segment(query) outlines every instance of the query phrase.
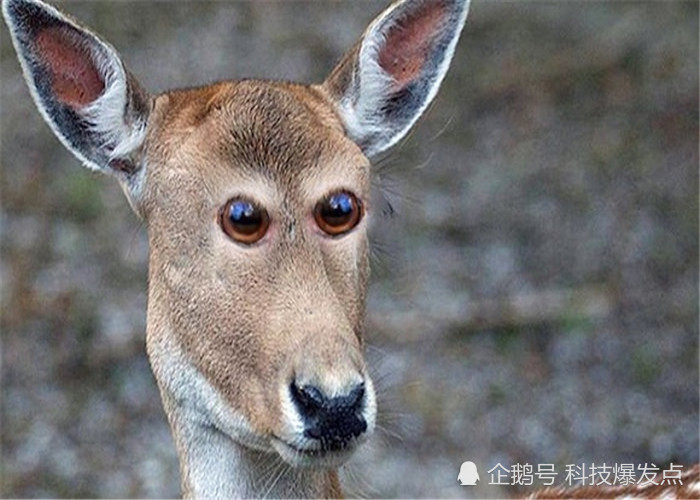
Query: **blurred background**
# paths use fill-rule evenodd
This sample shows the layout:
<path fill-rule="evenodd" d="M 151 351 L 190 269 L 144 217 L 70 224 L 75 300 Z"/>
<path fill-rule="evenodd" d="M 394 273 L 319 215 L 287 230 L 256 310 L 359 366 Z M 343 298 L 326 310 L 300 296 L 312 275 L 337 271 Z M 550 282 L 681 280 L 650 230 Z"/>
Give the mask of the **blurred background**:
<path fill-rule="evenodd" d="M 380 430 L 375 440 L 343 470 L 347 494 L 374 497 L 499 497 L 521 493 L 515 486 L 487 486 L 486 470 L 498 464 L 554 464 L 562 473 L 566 464 L 692 464 L 698 457 L 698 2 L 475 1 L 451 68 L 434 105 L 407 140 L 376 166 L 373 274 L 368 313 L 368 356 L 381 392 Z M 1 28 L 1 131 L 2 369 L 0 491 L 3 497 L 171 497 L 180 494 L 176 455 L 144 349 L 148 249 L 145 228 L 131 212 L 116 182 L 82 168 L 52 135 L 32 104 L 5 27 Z M 383 6 L 385 2 L 104 2 L 61 2 L 60 7 L 97 31 L 120 50 L 131 69 L 151 92 L 233 78 L 254 77 L 319 82 Z M 464 460 L 474 461 L 481 472 L 481 486 L 461 488 L 455 479 Z"/>

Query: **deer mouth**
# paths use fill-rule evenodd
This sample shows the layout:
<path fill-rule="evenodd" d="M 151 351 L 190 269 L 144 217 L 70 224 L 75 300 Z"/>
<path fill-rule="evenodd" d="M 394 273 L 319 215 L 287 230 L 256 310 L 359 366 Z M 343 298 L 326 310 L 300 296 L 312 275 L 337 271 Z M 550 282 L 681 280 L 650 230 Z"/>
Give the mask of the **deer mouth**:
<path fill-rule="evenodd" d="M 294 467 L 307 468 L 335 468 L 347 462 L 357 449 L 366 439 L 366 434 L 352 439 L 342 444 L 335 444 L 326 446 L 315 443 L 308 446 L 293 444 L 286 440 L 273 436 L 271 440 L 273 447 L 284 461 Z"/>

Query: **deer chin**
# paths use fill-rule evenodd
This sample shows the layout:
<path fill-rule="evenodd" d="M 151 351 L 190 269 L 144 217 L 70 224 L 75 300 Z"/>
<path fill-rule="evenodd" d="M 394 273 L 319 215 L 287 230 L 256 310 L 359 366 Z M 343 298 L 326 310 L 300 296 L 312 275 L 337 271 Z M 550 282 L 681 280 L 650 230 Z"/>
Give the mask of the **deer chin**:
<path fill-rule="evenodd" d="M 360 446 L 366 441 L 368 436 L 365 434 L 348 442 L 342 449 L 324 449 L 320 446 L 312 444 L 292 444 L 283 439 L 272 436 L 271 443 L 274 449 L 282 459 L 284 461 L 293 467 L 300 468 L 336 468 L 346 463 Z M 309 440 L 302 438 L 301 442 Z"/>

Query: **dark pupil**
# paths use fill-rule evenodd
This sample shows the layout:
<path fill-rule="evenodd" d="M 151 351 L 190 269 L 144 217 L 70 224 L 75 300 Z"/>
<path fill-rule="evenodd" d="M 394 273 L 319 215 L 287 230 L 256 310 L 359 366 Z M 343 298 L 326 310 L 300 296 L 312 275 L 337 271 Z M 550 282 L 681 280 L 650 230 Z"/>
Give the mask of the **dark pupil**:
<path fill-rule="evenodd" d="M 241 201 L 237 201 L 230 205 L 229 216 L 230 220 L 237 230 L 244 233 L 254 233 L 262 225 L 262 219 L 261 212 L 257 210 L 255 206 L 250 203 Z"/>
<path fill-rule="evenodd" d="M 348 220 L 351 217 L 354 210 L 354 205 L 351 197 L 345 193 L 340 193 L 331 196 L 322 208 L 322 217 L 330 224 L 342 224 Z"/>

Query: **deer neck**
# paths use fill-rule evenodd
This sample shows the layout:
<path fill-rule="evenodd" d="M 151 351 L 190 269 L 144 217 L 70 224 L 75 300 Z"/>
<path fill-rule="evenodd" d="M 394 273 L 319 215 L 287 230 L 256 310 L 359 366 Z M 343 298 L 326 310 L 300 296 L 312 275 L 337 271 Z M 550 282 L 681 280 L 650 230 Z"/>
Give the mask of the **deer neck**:
<path fill-rule="evenodd" d="M 245 420 L 236 413 L 188 360 L 167 328 L 162 331 L 153 325 L 149 325 L 148 342 L 151 365 L 158 378 L 163 405 L 169 421 L 179 456 L 183 497 L 191 498 L 338 498 L 342 495 L 337 473 L 335 469 L 295 468 L 290 466 L 262 439 L 251 431 Z M 158 314 L 157 300 L 149 301 L 149 314 Z"/>
<path fill-rule="evenodd" d="M 179 454 L 183 496 L 187 498 L 337 498 L 341 496 L 337 472 L 331 469 L 302 469 L 290 467 L 274 452 L 259 451 L 239 444 L 214 426 L 203 424 L 176 412 L 170 419 Z"/>

